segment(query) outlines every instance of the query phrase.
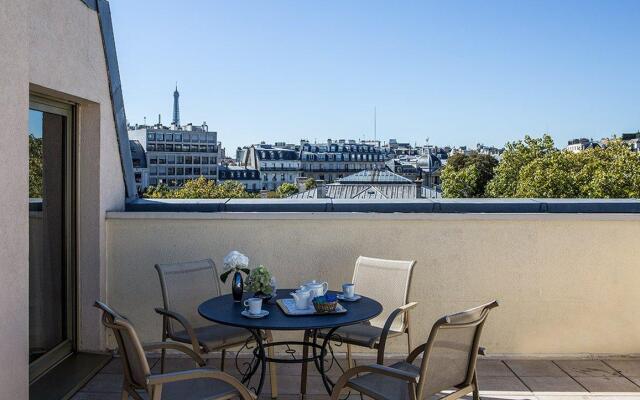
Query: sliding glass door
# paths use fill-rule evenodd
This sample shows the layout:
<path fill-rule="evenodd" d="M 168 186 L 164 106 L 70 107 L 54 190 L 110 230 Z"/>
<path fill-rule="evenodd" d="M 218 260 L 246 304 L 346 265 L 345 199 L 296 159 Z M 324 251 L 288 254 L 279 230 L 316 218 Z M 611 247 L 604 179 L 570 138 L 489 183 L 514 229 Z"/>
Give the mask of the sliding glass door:
<path fill-rule="evenodd" d="M 74 148 L 73 144 L 74 110 L 72 105 L 33 96 L 30 101 L 28 142 L 29 146 L 29 337 L 30 379 L 34 379 L 72 353 L 75 345 L 75 242 L 74 231 L 75 215 L 73 182 Z"/>

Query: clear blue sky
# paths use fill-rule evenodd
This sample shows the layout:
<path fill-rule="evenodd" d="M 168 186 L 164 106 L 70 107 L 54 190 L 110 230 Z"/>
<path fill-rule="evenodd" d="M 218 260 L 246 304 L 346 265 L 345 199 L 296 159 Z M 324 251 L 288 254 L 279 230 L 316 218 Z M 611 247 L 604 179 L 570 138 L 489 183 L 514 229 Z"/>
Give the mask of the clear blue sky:
<path fill-rule="evenodd" d="M 160 112 L 164 122 L 170 122 L 174 83 L 179 82 L 182 122 L 208 123 L 228 150 L 262 140 L 296 142 L 301 138 L 313 139 L 373 137 L 373 107 L 378 109 L 377 138 L 423 143 L 427 137 L 436 145 L 503 145 L 506 141 L 550 132 L 559 145 L 574 137 L 601 137 L 640 128 L 640 1 L 400 1 L 150 1 L 110 0 L 127 116 L 130 122 L 156 121 Z"/>

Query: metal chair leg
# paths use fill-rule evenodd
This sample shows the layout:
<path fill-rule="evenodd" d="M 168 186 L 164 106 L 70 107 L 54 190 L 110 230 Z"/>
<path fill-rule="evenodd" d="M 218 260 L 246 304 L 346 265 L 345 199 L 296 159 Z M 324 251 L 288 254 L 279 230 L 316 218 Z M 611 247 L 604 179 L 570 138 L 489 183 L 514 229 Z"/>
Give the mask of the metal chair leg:
<path fill-rule="evenodd" d="M 303 398 L 306 393 L 307 379 L 307 362 L 303 362 L 302 365 L 301 381 L 300 392 Z M 309 349 L 307 345 L 303 345 L 303 357 L 304 359 L 308 358 L 309 354 Z M 310 335 L 310 330 L 305 330 L 303 342 L 306 343 L 309 341 Z"/>
<path fill-rule="evenodd" d="M 346 346 L 347 352 L 347 363 L 348 369 L 351 369 L 353 366 L 352 351 L 351 346 L 348 342 Z"/>
<path fill-rule="evenodd" d="M 220 370 L 224 372 L 224 368 L 226 355 L 226 349 L 222 349 L 221 353 Z"/>
<path fill-rule="evenodd" d="M 472 382 L 473 388 L 473 399 L 476 400 L 481 400 L 479 392 L 478 382 L 477 379 L 477 375 L 475 371 L 474 370 L 474 374 Z"/>
<path fill-rule="evenodd" d="M 276 363 L 270 362 L 268 366 L 269 370 L 270 383 L 271 389 L 271 398 L 273 399 L 277 398 L 278 394 L 277 376 Z M 266 339 L 267 343 L 272 343 L 274 340 L 271 331 L 266 331 Z M 275 352 L 274 347 L 270 346 L 267 350 L 269 358 L 275 358 Z"/>

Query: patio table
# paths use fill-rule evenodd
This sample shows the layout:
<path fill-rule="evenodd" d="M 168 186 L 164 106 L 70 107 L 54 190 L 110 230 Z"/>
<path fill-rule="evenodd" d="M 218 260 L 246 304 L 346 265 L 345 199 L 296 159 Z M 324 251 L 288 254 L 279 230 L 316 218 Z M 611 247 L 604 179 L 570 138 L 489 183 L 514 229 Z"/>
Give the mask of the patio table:
<path fill-rule="evenodd" d="M 342 314 L 333 314 L 298 316 L 289 316 L 283 312 L 273 299 L 269 302 L 263 302 L 263 309 L 269 311 L 269 315 L 259 319 L 252 319 L 244 317 L 240 314 L 245 308 L 242 302 L 234 302 L 232 296 L 228 294 L 210 299 L 202 303 L 198 308 L 199 314 L 204 318 L 213 322 L 225 325 L 245 328 L 251 333 L 257 345 L 252 352 L 257 362 L 251 362 L 249 370 L 243 373 L 242 382 L 246 384 L 260 367 L 260 377 L 255 393 L 260 396 L 264 382 L 266 366 L 266 362 L 281 363 L 303 363 L 303 382 L 306 382 L 306 366 L 307 362 L 313 362 L 321 376 L 327 392 L 331 393 L 333 383 L 324 370 L 324 362 L 330 337 L 338 328 L 367 321 L 377 316 L 384 310 L 379 302 L 364 296 L 356 302 L 343 302 L 342 304 L 348 311 Z M 300 341 L 284 341 L 265 343 L 262 330 L 279 331 L 305 331 L 304 340 Z M 272 358 L 267 356 L 265 349 L 272 346 L 286 346 L 289 350 L 291 345 L 303 346 L 304 350 L 303 357 L 296 359 L 290 351 L 290 358 Z M 279 289 L 276 298 L 286 298 L 295 289 Z M 328 333 L 320 344 L 317 337 L 318 330 L 327 330 Z M 313 355 L 308 357 L 308 349 L 312 350 Z M 303 393 L 305 383 L 300 387 Z M 330 290 L 328 293 L 337 293 Z M 245 299 L 251 296 L 245 295 Z"/>

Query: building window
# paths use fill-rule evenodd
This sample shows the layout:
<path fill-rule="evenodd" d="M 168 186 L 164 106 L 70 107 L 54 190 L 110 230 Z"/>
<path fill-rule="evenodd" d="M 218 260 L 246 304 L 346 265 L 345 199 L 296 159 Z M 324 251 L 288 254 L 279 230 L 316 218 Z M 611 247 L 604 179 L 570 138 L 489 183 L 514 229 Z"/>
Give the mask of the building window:
<path fill-rule="evenodd" d="M 149 172 L 150 170 L 150 175 L 157 175 L 157 167 L 150 167 Z"/>
<path fill-rule="evenodd" d="M 164 141 L 164 134 L 160 133 L 158 133 L 156 138 L 158 142 L 159 141 Z"/>
<path fill-rule="evenodd" d="M 167 152 L 173 152 L 174 150 L 174 145 L 172 144 L 166 144 L 165 148 Z"/>
<path fill-rule="evenodd" d="M 176 175 L 184 175 L 184 168 L 180 167 L 176 168 Z"/>
<path fill-rule="evenodd" d="M 177 141 L 182 141 L 182 134 L 178 133 L 177 133 L 175 134 L 174 135 L 174 140 Z"/>
<path fill-rule="evenodd" d="M 168 141 L 173 141 L 173 134 L 166 134 L 165 136 L 165 140 Z"/>
<path fill-rule="evenodd" d="M 193 156 L 193 164 L 200 164 L 200 157 L 198 156 Z"/>
<path fill-rule="evenodd" d="M 191 167 L 187 167 L 186 169 L 185 167 L 185 175 L 192 175 L 193 170 L 192 169 Z"/>
<path fill-rule="evenodd" d="M 168 175 L 175 175 L 175 168 L 173 167 L 168 167 L 167 170 L 168 171 Z"/>
<path fill-rule="evenodd" d="M 156 140 L 156 136 L 155 133 L 150 132 L 148 133 L 147 134 L 147 140 L 152 140 L 150 141 Z"/>
<path fill-rule="evenodd" d="M 158 181 L 157 178 L 150 178 L 150 185 L 155 185 L 153 186 L 157 185 Z"/>
<path fill-rule="evenodd" d="M 185 164 L 192 164 L 192 160 L 193 160 L 192 156 L 185 156 Z"/>
<path fill-rule="evenodd" d="M 148 144 L 147 145 L 147 151 L 154 151 L 156 150 L 156 146 L 155 143 L 150 143 Z"/>
<path fill-rule="evenodd" d="M 158 167 L 158 175 L 166 175 L 167 171 L 166 172 L 166 167 Z"/>
<path fill-rule="evenodd" d="M 209 162 L 209 157 L 207 156 L 202 156 L 201 159 L 202 160 L 201 163 L 204 164 L 208 164 Z"/>
<path fill-rule="evenodd" d="M 158 157 L 158 164 L 166 164 L 166 160 L 165 156 L 162 156 Z"/>
<path fill-rule="evenodd" d="M 158 162 L 157 158 L 156 157 L 152 157 L 150 158 L 149 159 L 149 164 L 157 164 Z"/>
<path fill-rule="evenodd" d="M 185 142 L 189 142 L 190 140 L 190 134 L 186 134 L 186 132 L 183 136 L 183 141 Z"/>
<path fill-rule="evenodd" d="M 168 155 L 167 158 L 167 163 L 170 164 L 175 164 L 176 162 L 176 156 L 174 155 Z"/>
<path fill-rule="evenodd" d="M 206 154 L 207 150 L 207 145 L 200 145 L 199 148 L 200 152 L 205 152 Z"/>
<path fill-rule="evenodd" d="M 157 151 L 165 151 L 165 145 L 161 143 L 158 143 L 156 149 L 157 147 Z"/>
<path fill-rule="evenodd" d="M 201 169 L 198 167 L 194 167 L 193 170 L 193 174 L 196 175 L 201 175 Z"/>
<path fill-rule="evenodd" d="M 183 147 L 182 144 L 176 144 L 174 145 L 174 149 L 177 153 L 178 152 L 182 151 Z"/>
<path fill-rule="evenodd" d="M 176 163 L 179 164 L 184 164 L 184 156 L 176 156 Z"/>

